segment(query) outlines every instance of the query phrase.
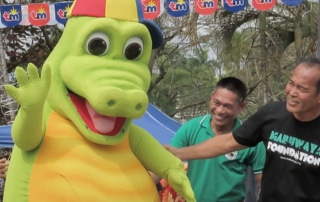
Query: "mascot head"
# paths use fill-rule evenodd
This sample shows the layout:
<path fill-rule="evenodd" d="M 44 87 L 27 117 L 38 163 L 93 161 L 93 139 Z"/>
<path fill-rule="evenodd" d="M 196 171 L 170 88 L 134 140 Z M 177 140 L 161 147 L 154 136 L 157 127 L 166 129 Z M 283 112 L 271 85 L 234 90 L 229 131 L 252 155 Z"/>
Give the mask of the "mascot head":
<path fill-rule="evenodd" d="M 150 71 L 148 66 L 151 55 L 153 49 L 161 46 L 163 39 L 162 33 L 156 24 L 143 18 L 143 11 L 140 1 L 132 0 L 75 0 L 68 12 L 68 20 L 62 36 L 46 62 L 51 67 L 52 77 L 50 90 L 47 98 L 50 108 L 73 123 L 85 138 L 93 142 L 106 145 L 112 145 L 120 143 L 128 133 L 132 119 L 141 117 L 145 112 L 149 103 L 147 93 L 151 79 Z"/>

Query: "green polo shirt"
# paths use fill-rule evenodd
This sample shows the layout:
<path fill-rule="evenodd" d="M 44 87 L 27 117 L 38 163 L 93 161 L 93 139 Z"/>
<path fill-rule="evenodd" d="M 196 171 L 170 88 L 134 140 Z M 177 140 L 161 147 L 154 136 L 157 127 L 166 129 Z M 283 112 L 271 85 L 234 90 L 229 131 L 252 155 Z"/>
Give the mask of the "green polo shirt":
<path fill-rule="evenodd" d="M 257 174 L 262 172 L 265 160 L 265 146 L 261 143 L 255 147 L 249 148 L 234 152 L 214 158 L 209 159 L 193 160 L 189 161 L 187 174 L 189 178 L 196 197 L 197 202 L 242 202 L 246 194 L 245 187 L 245 180 L 247 172 L 247 167 L 251 165 L 254 173 Z M 212 138 L 214 134 L 210 126 L 211 119 L 211 115 L 207 115 L 192 119 L 181 126 L 169 144 L 175 147 L 184 147 L 198 144 Z M 240 126 L 241 124 L 240 120 L 236 119 L 233 130 Z"/>

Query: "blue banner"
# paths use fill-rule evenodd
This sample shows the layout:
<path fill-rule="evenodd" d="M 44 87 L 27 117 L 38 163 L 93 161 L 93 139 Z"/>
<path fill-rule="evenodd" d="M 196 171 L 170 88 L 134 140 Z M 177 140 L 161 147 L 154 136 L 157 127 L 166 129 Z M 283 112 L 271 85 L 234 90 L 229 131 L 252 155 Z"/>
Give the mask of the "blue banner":
<path fill-rule="evenodd" d="M 225 9 L 226 10 L 230 12 L 237 12 L 243 10 L 244 10 L 244 9 L 247 5 L 247 1 L 245 0 L 223 0 L 223 6 Z"/>
<path fill-rule="evenodd" d="M 284 4 L 288 6 L 296 6 L 300 5 L 303 1 L 304 0 L 282 0 L 283 4 Z"/>
<path fill-rule="evenodd" d="M 2 24 L 8 27 L 18 26 L 22 20 L 22 16 L 21 5 L 5 5 L 0 7 L 1 16 L 1 20 Z"/>
<path fill-rule="evenodd" d="M 166 2 L 166 6 L 168 14 L 175 17 L 180 17 L 188 14 L 189 10 L 190 10 L 189 1 L 190 0 L 167 0 Z"/>
<path fill-rule="evenodd" d="M 55 3 L 55 17 L 57 22 L 62 24 L 65 25 L 67 21 L 67 17 L 66 15 L 72 4 L 72 2 L 62 2 L 60 3 Z"/>

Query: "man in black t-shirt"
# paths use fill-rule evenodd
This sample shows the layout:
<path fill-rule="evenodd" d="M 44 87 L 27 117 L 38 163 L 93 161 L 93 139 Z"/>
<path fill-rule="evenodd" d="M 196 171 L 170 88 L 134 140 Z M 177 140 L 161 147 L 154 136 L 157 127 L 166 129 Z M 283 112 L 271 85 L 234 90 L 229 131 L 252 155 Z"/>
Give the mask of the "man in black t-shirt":
<path fill-rule="evenodd" d="M 263 174 L 259 201 L 264 202 L 319 202 L 320 200 L 320 162 L 320 59 L 314 57 L 310 57 L 305 59 L 296 66 L 285 88 L 286 96 L 286 101 L 270 103 L 259 110 L 232 133 L 212 138 L 207 141 L 197 145 L 178 149 L 166 145 L 167 149 L 183 160 L 210 158 L 241 149 L 254 146 L 263 141 L 266 148 L 266 160 Z"/>

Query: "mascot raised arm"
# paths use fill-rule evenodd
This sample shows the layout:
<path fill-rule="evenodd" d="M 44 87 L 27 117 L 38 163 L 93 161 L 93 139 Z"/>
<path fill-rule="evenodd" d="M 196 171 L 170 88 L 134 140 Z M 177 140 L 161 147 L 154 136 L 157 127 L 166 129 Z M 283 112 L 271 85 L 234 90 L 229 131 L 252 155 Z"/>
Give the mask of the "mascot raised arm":
<path fill-rule="evenodd" d="M 36 67 L 29 63 L 26 73 L 20 66 L 16 68 L 15 73 L 19 88 L 10 85 L 6 86 L 7 93 L 21 105 L 12 127 L 12 135 L 14 146 L 6 182 L 4 197 L 4 202 L 107 202 L 155 202 L 160 201 L 158 193 L 148 170 L 165 179 L 189 202 L 195 201 L 193 192 L 183 167 L 183 163 L 160 145 L 149 133 L 132 123 L 133 119 L 141 117 L 146 111 L 148 103 L 147 92 L 151 78 L 148 66 L 152 50 L 160 46 L 163 41 L 163 36 L 156 24 L 143 18 L 143 12 L 140 0 L 75 0 L 68 13 L 68 21 L 60 40 L 44 64 L 40 76 Z"/>

